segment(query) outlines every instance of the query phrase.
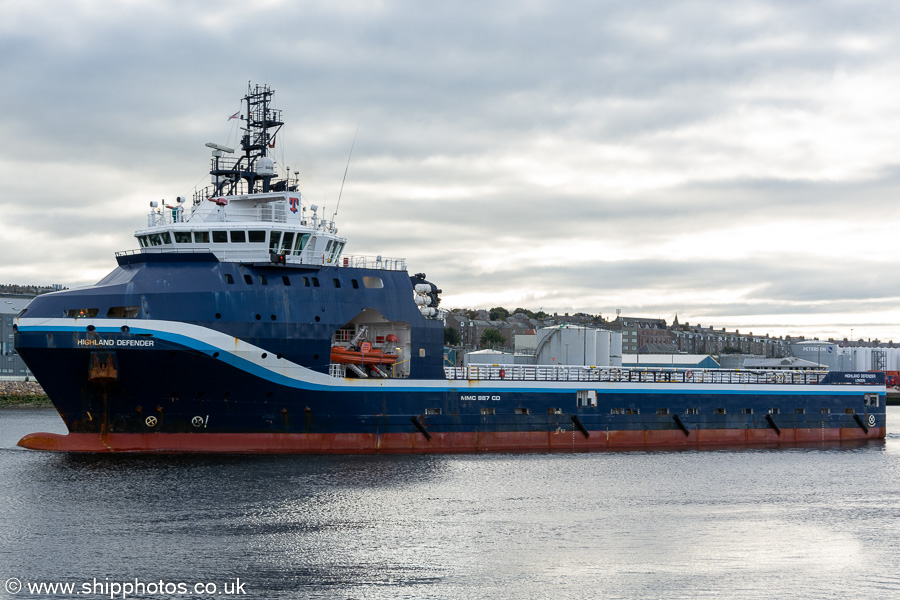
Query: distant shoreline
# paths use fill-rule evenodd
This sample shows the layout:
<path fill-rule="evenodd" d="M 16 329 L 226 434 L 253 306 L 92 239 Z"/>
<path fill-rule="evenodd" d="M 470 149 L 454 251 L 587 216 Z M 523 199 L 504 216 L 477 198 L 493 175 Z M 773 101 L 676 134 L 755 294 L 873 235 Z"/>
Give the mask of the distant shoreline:
<path fill-rule="evenodd" d="M 0 381 L 0 407 L 43 408 L 53 406 L 47 395 L 39 384 L 34 381 Z"/>
<path fill-rule="evenodd" d="M 2 395 L 0 398 L 0 408 L 48 408 L 54 406 L 46 395 L 41 396 L 35 395 L 18 395 L 14 396 Z"/>

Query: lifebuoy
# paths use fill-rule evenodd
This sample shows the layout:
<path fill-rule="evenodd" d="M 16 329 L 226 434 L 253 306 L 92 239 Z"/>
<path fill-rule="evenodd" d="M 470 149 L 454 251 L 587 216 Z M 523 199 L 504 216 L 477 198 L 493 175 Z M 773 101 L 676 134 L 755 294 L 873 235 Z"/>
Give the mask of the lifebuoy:
<path fill-rule="evenodd" d="M 505 369 L 500 369 L 499 371 L 499 375 L 501 379 L 505 378 Z"/>
<path fill-rule="evenodd" d="M 693 374 L 691 370 L 687 370 L 685 374 L 685 379 L 688 380 L 692 380 L 693 376 Z"/>

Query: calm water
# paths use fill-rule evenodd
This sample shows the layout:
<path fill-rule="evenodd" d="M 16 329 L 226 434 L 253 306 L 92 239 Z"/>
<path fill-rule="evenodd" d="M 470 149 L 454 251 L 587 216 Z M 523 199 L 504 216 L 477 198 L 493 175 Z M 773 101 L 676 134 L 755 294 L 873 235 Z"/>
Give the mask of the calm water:
<path fill-rule="evenodd" d="M 62 595 L 7 594 L 3 582 L 13 576 L 24 582 L 156 582 L 216 584 L 216 594 L 136 593 L 129 598 L 225 598 L 224 586 L 240 578 L 248 598 L 727 598 L 817 599 L 900 597 L 900 433 L 889 433 L 886 442 L 861 446 L 555 455 L 348 457 L 192 457 L 70 456 L 32 452 L 13 447 L 20 436 L 31 431 L 64 431 L 54 410 L 0 410 L 0 597 L 71 597 Z M 900 432 L 900 407 L 889 407 L 889 432 Z M 110 597 L 102 587 L 95 590 L 78 598 Z"/>

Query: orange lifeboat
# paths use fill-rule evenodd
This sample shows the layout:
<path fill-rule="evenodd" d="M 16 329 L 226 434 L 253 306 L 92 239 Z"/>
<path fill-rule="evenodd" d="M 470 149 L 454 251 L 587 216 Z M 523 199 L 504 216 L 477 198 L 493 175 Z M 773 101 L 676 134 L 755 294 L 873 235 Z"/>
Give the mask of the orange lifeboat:
<path fill-rule="evenodd" d="M 398 355 L 384 353 L 381 349 L 373 348 L 369 342 L 364 342 L 357 348 L 347 348 L 340 346 L 333 346 L 331 350 L 331 362 L 338 364 L 372 365 L 376 366 L 381 365 L 390 365 L 397 361 Z"/>

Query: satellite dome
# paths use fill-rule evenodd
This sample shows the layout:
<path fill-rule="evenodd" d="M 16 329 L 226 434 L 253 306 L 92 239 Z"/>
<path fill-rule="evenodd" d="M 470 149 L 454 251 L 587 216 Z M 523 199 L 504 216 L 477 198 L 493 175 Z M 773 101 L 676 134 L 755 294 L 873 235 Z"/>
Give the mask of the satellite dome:
<path fill-rule="evenodd" d="M 263 156 L 259 158 L 257 162 L 257 174 L 261 176 L 271 176 L 275 174 L 274 164 L 273 160 L 268 157 Z"/>

